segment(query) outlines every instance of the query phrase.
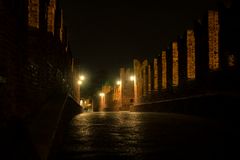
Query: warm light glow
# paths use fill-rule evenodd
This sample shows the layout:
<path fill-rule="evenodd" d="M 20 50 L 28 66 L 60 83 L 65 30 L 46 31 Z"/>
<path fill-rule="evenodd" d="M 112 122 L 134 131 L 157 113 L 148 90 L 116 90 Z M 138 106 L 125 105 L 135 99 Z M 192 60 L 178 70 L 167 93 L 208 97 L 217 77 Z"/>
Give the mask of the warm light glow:
<path fill-rule="evenodd" d="M 136 77 L 135 79 L 135 76 L 130 76 L 130 81 L 135 81 Z"/>
<path fill-rule="evenodd" d="M 105 95 L 106 94 L 102 92 L 100 93 L 99 94 L 100 97 L 104 97 Z"/>
<path fill-rule="evenodd" d="M 117 85 L 121 85 L 121 81 L 119 80 L 117 81 L 116 82 Z"/>
<path fill-rule="evenodd" d="M 85 80 L 85 76 L 81 75 L 80 77 L 79 75 L 80 80 L 83 80 L 81 81 Z"/>
<path fill-rule="evenodd" d="M 80 100 L 80 105 L 83 105 L 83 100 Z"/>
<path fill-rule="evenodd" d="M 100 101 L 100 105 L 99 108 L 100 106 L 99 111 L 103 111 L 106 106 L 105 99 L 105 93 L 101 92 L 100 94 L 99 92 L 100 99 L 99 103 Z"/>
<path fill-rule="evenodd" d="M 81 85 L 82 83 L 82 81 L 80 80 L 78 80 L 78 84 Z"/>

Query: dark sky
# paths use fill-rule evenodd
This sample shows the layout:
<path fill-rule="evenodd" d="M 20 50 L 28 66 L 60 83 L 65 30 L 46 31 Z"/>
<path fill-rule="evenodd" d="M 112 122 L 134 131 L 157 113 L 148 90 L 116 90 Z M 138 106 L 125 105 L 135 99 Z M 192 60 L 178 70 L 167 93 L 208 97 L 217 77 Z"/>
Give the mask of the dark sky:
<path fill-rule="evenodd" d="M 113 0 L 109 1 L 101 0 L 96 1 L 86 0 L 62 0 L 62 5 L 64 12 L 64 22 L 68 29 L 71 48 L 74 56 L 79 57 L 81 61 L 82 70 L 90 74 L 94 74 L 97 70 L 102 69 L 108 70 L 108 72 L 114 75 L 119 75 L 119 68 L 131 65 L 134 57 L 141 59 L 145 57 L 154 57 L 159 53 L 162 47 L 165 48 L 170 41 L 175 39 L 177 35 L 181 35 L 187 28 L 191 27 L 192 22 L 205 14 L 208 8 L 215 4 L 217 0 L 144 0 L 139 1 L 130 0 L 126 1 L 122 0 Z"/>

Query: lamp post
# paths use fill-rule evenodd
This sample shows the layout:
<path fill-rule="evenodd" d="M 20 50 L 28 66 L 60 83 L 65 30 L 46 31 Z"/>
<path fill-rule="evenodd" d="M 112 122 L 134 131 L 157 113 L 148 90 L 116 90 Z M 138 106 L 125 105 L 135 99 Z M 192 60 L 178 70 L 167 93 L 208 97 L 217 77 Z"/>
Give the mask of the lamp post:
<path fill-rule="evenodd" d="M 81 81 L 85 80 L 85 76 L 84 75 L 80 75 L 79 78 Z"/>
<path fill-rule="evenodd" d="M 105 107 L 105 93 L 101 92 L 100 94 L 99 92 L 100 99 L 101 97 L 100 102 L 100 111 L 104 111 L 103 110 Z"/>
<path fill-rule="evenodd" d="M 117 99 L 119 102 L 119 106 L 117 107 L 122 107 L 122 84 L 121 80 L 117 80 L 119 81 L 116 81 L 116 83 L 118 87 L 117 86 L 117 91 L 118 95 L 117 93 Z"/>
<path fill-rule="evenodd" d="M 77 99 L 79 103 L 79 105 L 81 105 L 80 96 L 80 86 L 82 85 L 82 81 L 80 80 L 78 80 L 78 86 Z"/>
<path fill-rule="evenodd" d="M 82 84 L 85 79 L 85 76 L 84 75 L 80 75 L 79 78 L 78 82 L 79 88 L 79 95 L 78 93 L 79 97 L 78 95 L 79 101 L 79 105 L 80 103 L 81 97 L 80 93 L 80 89 Z"/>
<path fill-rule="evenodd" d="M 136 77 L 137 76 L 133 75 L 131 76 L 130 77 L 130 81 L 133 81 L 134 85 L 134 92 L 133 90 L 134 98 L 134 104 L 138 103 L 137 102 L 137 88 L 136 81 Z"/>

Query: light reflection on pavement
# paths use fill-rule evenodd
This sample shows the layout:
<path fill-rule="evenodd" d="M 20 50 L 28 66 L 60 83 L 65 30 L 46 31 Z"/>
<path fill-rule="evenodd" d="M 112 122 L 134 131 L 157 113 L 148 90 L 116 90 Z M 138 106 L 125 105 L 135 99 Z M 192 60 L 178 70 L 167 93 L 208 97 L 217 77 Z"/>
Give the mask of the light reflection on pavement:
<path fill-rule="evenodd" d="M 95 112 L 91 113 L 83 113 L 78 115 L 73 119 L 68 132 L 64 140 L 64 145 L 59 150 L 59 154 L 57 159 L 63 160 L 104 159 L 129 159 L 133 160 L 148 159 L 197 159 L 201 160 L 212 159 L 223 159 L 223 128 L 216 123 L 202 118 L 182 115 L 163 113 L 147 113 L 125 112 Z"/>

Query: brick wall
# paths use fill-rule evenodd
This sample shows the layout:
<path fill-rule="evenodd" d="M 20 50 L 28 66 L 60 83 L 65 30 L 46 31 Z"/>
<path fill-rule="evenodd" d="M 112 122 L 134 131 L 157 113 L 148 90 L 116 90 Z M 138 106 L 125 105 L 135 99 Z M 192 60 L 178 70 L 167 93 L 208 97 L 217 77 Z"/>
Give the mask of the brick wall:
<path fill-rule="evenodd" d="M 65 46 L 61 43 L 60 39 L 47 32 L 37 29 L 29 29 L 26 27 L 19 28 L 19 18 L 5 5 L 4 0 L 0 0 L 0 112 L 1 122 L 5 123 L 6 121 L 17 118 L 30 120 L 41 108 L 41 106 L 54 96 L 64 92 L 67 90 L 67 85 L 70 86 L 70 76 L 68 70 L 70 69 L 71 57 L 70 50 L 66 51 Z"/>

